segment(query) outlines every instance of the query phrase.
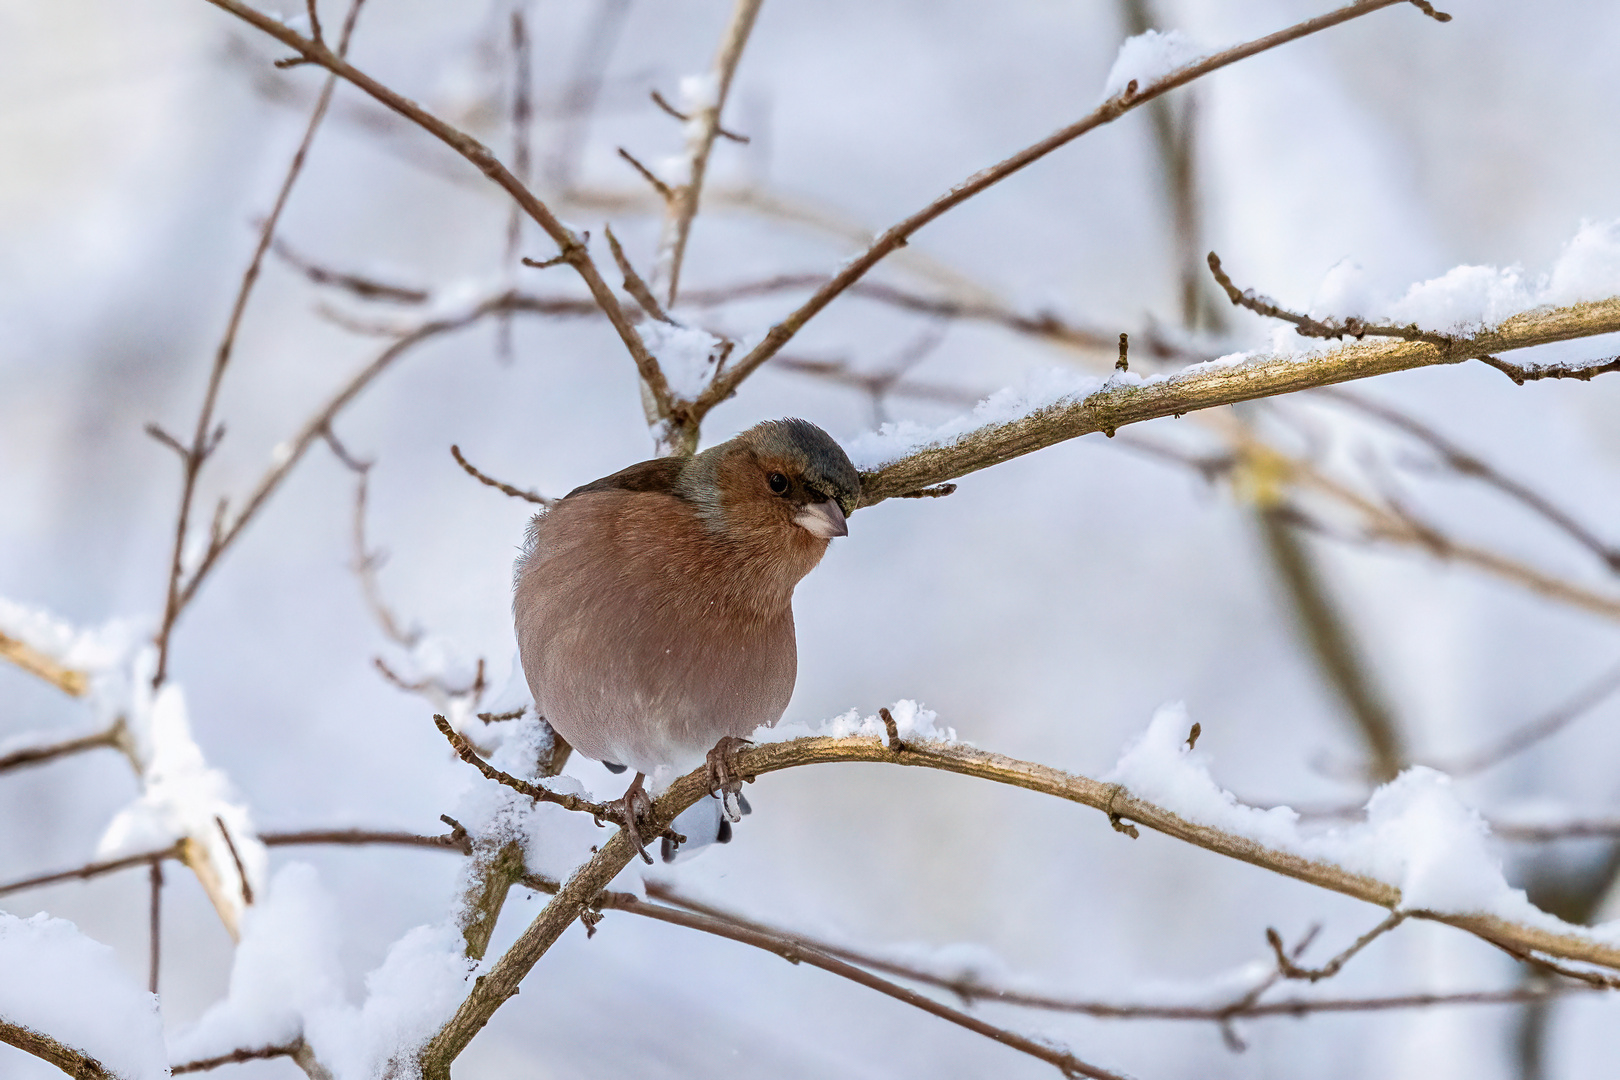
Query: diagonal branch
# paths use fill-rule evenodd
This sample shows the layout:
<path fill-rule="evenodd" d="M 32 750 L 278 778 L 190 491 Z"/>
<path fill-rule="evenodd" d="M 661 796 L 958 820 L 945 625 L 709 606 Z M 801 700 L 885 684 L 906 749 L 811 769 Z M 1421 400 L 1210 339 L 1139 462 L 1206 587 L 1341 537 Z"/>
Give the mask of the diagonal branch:
<path fill-rule="evenodd" d="M 1195 846 L 1391 910 L 1401 906 L 1401 890 L 1389 883 L 1324 862 L 1266 846 L 1250 838 L 1189 821 L 1171 811 L 1133 796 L 1122 787 L 965 746 L 908 741 L 902 751 L 891 750 L 880 738 L 864 737 L 816 737 L 756 745 L 738 753 L 737 773 L 746 778 L 804 765 L 837 762 L 887 763 L 947 771 L 1050 795 L 1097 809 L 1116 822 L 1123 818 Z M 524 977 L 575 920 L 591 912 L 601 893 L 636 855 L 622 829 L 582 865 L 481 980 L 418 1057 L 427 1080 L 443 1080 L 452 1062 L 503 1003 L 516 994 Z M 1620 969 L 1620 948 L 1550 918 L 1529 925 L 1486 914 L 1445 914 L 1412 910 L 1410 916 L 1447 923 L 1517 955 L 1554 958 Z M 668 826 L 679 813 L 708 794 L 707 768 L 700 768 L 675 781 L 655 803 L 642 831 L 651 833 Z"/>
<path fill-rule="evenodd" d="M 89 690 L 89 678 L 86 673 L 68 667 L 25 642 L 0 632 L 0 660 L 5 660 L 49 682 L 65 693 L 75 697 L 81 697 Z"/>
<path fill-rule="evenodd" d="M 1158 381 L 1110 386 L 1082 398 L 1063 400 L 1014 420 L 983 426 L 948 442 L 925 446 L 862 475 L 862 507 L 946 481 L 1094 431 L 1112 434 L 1117 428 L 1134 423 L 1422 367 L 1462 362 L 1466 358 L 1620 331 L 1620 297 L 1559 308 L 1525 312 L 1471 336 L 1456 338 L 1448 349 L 1424 342 L 1380 340 L 1349 343 L 1322 355 L 1261 355 L 1235 364 L 1199 365 Z"/>
<path fill-rule="evenodd" d="M 375 100 L 414 123 L 454 150 L 512 196 L 528 215 L 558 245 L 559 257 L 576 271 L 630 353 L 653 398 L 659 419 L 671 420 L 673 403 L 667 380 L 614 293 L 597 268 L 584 242 L 568 227 L 484 145 L 358 69 L 318 41 L 305 38 L 272 17 L 238 0 L 207 0 L 291 48 L 302 59 L 326 69 L 371 96 Z"/>
<path fill-rule="evenodd" d="M 259 238 L 237 292 L 222 340 L 218 346 L 190 446 L 181 450 L 183 466 L 182 492 L 171 556 L 163 617 L 157 637 L 158 659 L 152 682 L 154 687 L 162 685 L 166 677 L 172 630 L 191 594 L 181 586 L 184 575 L 183 558 L 199 475 L 203 465 L 223 434 L 223 427 L 215 427 L 213 417 L 223 376 L 230 361 L 241 322 L 281 216 L 306 161 L 309 150 L 329 108 L 337 80 L 335 74 L 325 80 L 300 143 L 295 152 L 271 210 L 261 226 Z M 341 58 L 347 52 L 363 0 L 351 0 L 335 56 Z M 321 38 L 312 3 L 310 8 L 315 38 Z"/>
<path fill-rule="evenodd" d="M 997 164 L 971 176 L 921 210 L 886 230 L 864 251 L 819 288 L 805 303 L 771 328 L 757 346 L 709 386 L 692 408 L 698 419 L 734 392 L 739 384 L 775 354 L 816 314 L 892 252 L 906 245 L 913 234 L 958 205 L 1085 134 L 1166 93 L 1231 64 L 1389 6 L 1401 0 L 1359 0 L 1333 11 L 1186 65 L 1141 88 L 1134 83 L 1083 118 Z"/>
<path fill-rule="evenodd" d="M 6 1043 L 47 1062 L 77 1080 L 120 1080 L 119 1076 L 93 1057 L 69 1046 L 48 1035 L 0 1019 L 0 1042 Z"/>

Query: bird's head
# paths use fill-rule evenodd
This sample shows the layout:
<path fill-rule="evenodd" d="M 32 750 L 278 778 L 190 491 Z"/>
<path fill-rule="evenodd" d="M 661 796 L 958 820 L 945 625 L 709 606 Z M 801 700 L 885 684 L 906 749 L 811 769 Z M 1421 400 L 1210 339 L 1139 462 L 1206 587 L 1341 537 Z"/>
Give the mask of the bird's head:
<path fill-rule="evenodd" d="M 848 534 L 846 515 L 856 507 L 860 494 L 859 474 L 841 447 L 822 428 L 800 418 L 766 421 L 696 456 L 683 474 L 682 485 L 712 529 L 738 539 L 773 540 L 792 547 L 813 546 L 817 557 L 831 538 Z"/>

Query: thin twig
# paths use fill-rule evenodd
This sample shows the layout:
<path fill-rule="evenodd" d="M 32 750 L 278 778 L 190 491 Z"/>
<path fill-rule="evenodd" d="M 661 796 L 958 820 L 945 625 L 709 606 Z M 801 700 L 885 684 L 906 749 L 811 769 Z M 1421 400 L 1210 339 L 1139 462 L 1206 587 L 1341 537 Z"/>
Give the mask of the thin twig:
<path fill-rule="evenodd" d="M 434 718 L 435 725 L 450 743 L 457 756 L 477 769 L 485 778 L 501 784 L 538 802 L 552 803 L 571 811 L 587 813 L 598 819 L 618 820 L 620 811 L 609 804 L 593 802 L 578 796 L 554 791 L 543 786 L 534 784 L 495 768 L 484 761 L 465 738 L 453 729 L 444 717 L 436 714 Z"/>
<path fill-rule="evenodd" d="M 463 854 L 471 854 L 470 842 L 465 829 L 455 825 L 450 833 L 435 836 L 395 830 L 340 829 L 318 829 L 261 833 L 258 839 L 268 847 L 315 845 L 388 845 L 420 847 L 457 851 Z"/>
<path fill-rule="evenodd" d="M 642 277 L 636 271 L 610 227 L 604 226 L 604 233 L 608 241 L 613 256 L 623 276 L 623 286 L 637 301 L 648 316 L 661 322 L 673 324 L 675 322 L 664 311 Z"/>
<path fill-rule="evenodd" d="M 668 203 L 676 197 L 674 191 L 660 178 L 638 159 L 623 147 L 619 147 L 617 151 L 620 157 L 632 166 L 639 175 Z"/>
<path fill-rule="evenodd" d="M 61 757 L 101 748 L 119 748 L 125 736 L 126 727 L 121 719 L 105 730 L 53 743 L 22 748 L 0 756 L 0 772 L 41 764 Z"/>
<path fill-rule="evenodd" d="M 1459 474 L 1479 480 L 1517 501 L 1552 524 L 1605 562 L 1611 570 L 1620 573 L 1620 548 L 1607 543 L 1548 498 L 1521 482 L 1510 477 L 1410 415 L 1382 403 L 1376 402 L 1340 388 L 1324 388 L 1318 395 L 1373 417 L 1412 436 L 1435 451 L 1449 468 Z"/>
<path fill-rule="evenodd" d="M 1408 911 L 1395 911 L 1320 968 L 1305 968 L 1298 965 L 1285 949 L 1280 936 L 1274 928 L 1267 928 L 1266 937 L 1274 953 L 1280 973 L 1287 979 L 1308 981 L 1313 983 L 1336 975 L 1346 963 L 1374 940 L 1398 926 L 1414 913 Z"/>
<path fill-rule="evenodd" d="M 340 288 L 363 300 L 387 302 L 404 305 L 420 305 L 432 298 L 428 290 L 383 281 L 353 272 L 337 271 L 315 263 L 298 253 L 279 237 L 272 240 L 271 251 L 315 285 Z"/>
<path fill-rule="evenodd" d="M 331 102 L 337 80 L 335 74 L 325 79 L 300 143 L 292 159 L 275 200 L 260 229 L 258 240 L 242 279 L 216 353 L 190 445 L 184 454 L 181 498 L 172 549 L 163 617 L 156 639 L 158 658 L 152 681 L 154 688 L 165 681 L 173 627 L 192 596 L 203 571 L 194 574 L 189 587 L 183 585 L 184 571 L 183 558 L 199 473 L 220 438 L 213 417 L 223 376 L 232 357 L 241 322 L 281 216 Z M 363 0 L 351 0 L 335 55 L 321 42 L 317 43 L 322 52 L 340 62 L 347 51 Z M 319 40 L 319 24 L 315 21 L 312 28 Z"/>
<path fill-rule="evenodd" d="M 655 273 L 657 279 L 667 284 L 667 303 L 672 306 L 676 303 L 680 277 L 689 235 L 699 207 L 702 189 L 714 141 L 721 131 L 720 118 L 727 100 L 736 69 L 753 28 L 763 0 L 736 0 L 708 76 L 712 100 L 695 103 L 694 113 L 687 121 L 687 154 L 685 180 L 675 188 L 667 204 Z"/>
<path fill-rule="evenodd" d="M 180 1075 L 211 1070 L 224 1065 L 242 1063 L 252 1061 L 295 1056 L 299 1051 L 303 1040 L 290 1044 L 248 1049 L 239 1049 L 226 1054 L 171 1066 L 171 1075 Z"/>
<path fill-rule="evenodd" d="M 452 444 L 450 452 L 459 465 L 472 477 L 485 485 L 496 489 L 509 496 L 519 498 L 538 505 L 549 508 L 555 504 L 557 500 L 545 497 L 533 491 L 525 491 L 495 479 L 482 472 L 468 462 L 462 454 L 458 445 Z"/>
<path fill-rule="evenodd" d="M 149 874 L 150 897 L 149 918 L 149 968 L 148 991 L 154 995 L 158 993 L 161 952 L 161 905 L 164 880 L 161 859 L 154 859 L 150 861 Z"/>
<path fill-rule="evenodd" d="M 1523 725 L 1490 744 L 1466 754 L 1440 762 L 1432 767 L 1455 777 L 1472 775 L 1483 771 L 1520 753 L 1562 730 L 1620 691 L 1620 665 L 1603 673 L 1599 678 L 1541 717 Z"/>
<path fill-rule="evenodd" d="M 560 106 L 564 122 L 560 127 L 555 145 L 546 161 L 546 173 L 552 187 L 570 193 L 574 191 L 587 133 L 601 90 L 607 65 L 625 23 L 630 0 L 598 0 L 591 7 L 592 17 L 573 61 Z"/>
<path fill-rule="evenodd" d="M 1147 85 L 1107 100 L 1092 113 L 1005 160 L 966 179 L 926 207 L 886 230 L 861 255 L 848 263 L 802 305 L 771 328 L 760 343 L 706 390 L 692 410 L 699 419 L 735 391 L 737 386 L 777 352 L 814 316 L 889 254 L 904 246 L 914 233 L 958 205 L 1086 133 L 1110 122 L 1148 101 L 1210 73 L 1257 54 L 1387 7 L 1400 0 L 1359 0 L 1334 11 L 1186 65 Z M 928 485 L 915 483 L 905 490 Z"/>
<path fill-rule="evenodd" d="M 70 880 L 87 880 L 107 874 L 165 859 L 180 859 L 182 855 L 179 844 L 170 847 L 88 864 L 71 870 L 55 872 L 0 884 L 0 896 Z"/>
<path fill-rule="evenodd" d="M 484 145 L 351 65 L 323 45 L 298 34 L 274 18 L 239 0 L 208 0 L 289 47 L 300 56 L 341 77 L 393 111 L 410 120 L 454 150 L 512 196 L 524 210 L 558 246 L 561 258 L 576 271 L 624 343 L 649 390 L 658 419 L 670 421 L 672 405 L 667 379 L 596 266 L 585 244 Z"/>
<path fill-rule="evenodd" d="M 243 904 L 250 907 L 254 902 L 254 894 L 243 863 L 233 838 L 223 819 L 217 813 L 214 817 L 215 823 L 225 842 L 234 864 L 240 883 Z"/>

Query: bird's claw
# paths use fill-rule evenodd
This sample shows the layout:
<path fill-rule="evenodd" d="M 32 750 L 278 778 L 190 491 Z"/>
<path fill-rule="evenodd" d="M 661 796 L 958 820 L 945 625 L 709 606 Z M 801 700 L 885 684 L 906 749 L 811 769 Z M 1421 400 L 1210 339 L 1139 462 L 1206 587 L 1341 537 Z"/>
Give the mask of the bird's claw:
<path fill-rule="evenodd" d="M 605 804 L 623 830 L 635 850 L 644 862 L 650 865 L 654 862 L 645 846 L 640 826 L 652 812 L 652 800 L 643 787 L 643 776 L 639 774 L 623 797 Z"/>
<path fill-rule="evenodd" d="M 720 795 L 723 816 L 731 822 L 739 822 L 741 818 L 740 796 L 743 779 L 737 767 L 736 754 L 741 750 L 753 745 L 748 739 L 728 735 L 721 738 L 706 756 L 710 793 Z"/>

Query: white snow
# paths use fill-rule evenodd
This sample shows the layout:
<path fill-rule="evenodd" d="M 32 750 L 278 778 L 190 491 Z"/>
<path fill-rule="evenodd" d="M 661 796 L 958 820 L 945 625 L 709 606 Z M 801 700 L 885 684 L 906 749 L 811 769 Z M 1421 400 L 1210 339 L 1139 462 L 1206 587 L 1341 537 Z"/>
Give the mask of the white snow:
<path fill-rule="evenodd" d="M 41 609 L 25 605 L 0 597 L 0 633 L 23 643 L 67 668 L 85 672 L 92 677 L 115 669 L 126 662 L 139 636 L 136 626 L 128 620 L 116 619 L 91 629 L 81 630 Z"/>
<path fill-rule="evenodd" d="M 112 949 L 83 935 L 73 923 L 41 913 L 26 919 L 0 912 L 0 1017 L 92 1056 L 125 1080 L 156 1080 L 169 1074 L 158 1001 L 118 965 Z"/>
<path fill-rule="evenodd" d="M 1105 81 L 1102 99 L 1106 100 L 1121 94 L 1132 80 L 1136 81 L 1139 91 L 1173 72 L 1210 54 L 1208 50 L 1200 46 L 1179 30 L 1160 31 L 1149 30 L 1123 42 Z"/>
<path fill-rule="evenodd" d="M 1014 421 L 1048 408 L 1069 404 L 1105 387 L 1105 380 L 1070 368 L 1053 367 L 1031 373 L 1023 384 L 998 391 L 976 405 L 972 411 L 933 426 L 905 420 L 883 424 L 877 432 L 861 434 L 844 448 L 858 469 L 870 470 L 926 447 L 949 445 L 964 435 L 986 426 Z"/>
<path fill-rule="evenodd" d="M 754 743 L 784 742 L 799 738 L 820 737 L 842 738 L 859 737 L 886 738 L 886 726 L 878 714 L 863 716 L 858 709 L 853 709 L 818 724 L 798 722 L 781 723 L 774 727 L 760 727 L 747 738 Z M 949 745 L 968 745 L 958 740 L 955 729 L 937 725 L 937 714 L 912 700 L 903 699 L 893 703 L 889 708 L 901 740 L 911 739 Z"/>
<path fill-rule="evenodd" d="M 650 319 L 642 328 L 642 335 L 649 350 L 656 358 L 674 394 L 683 400 L 693 400 L 701 394 L 712 378 L 719 361 L 722 341 L 703 330 Z"/>
<path fill-rule="evenodd" d="M 462 955 L 464 943 L 452 923 L 413 928 L 395 943 L 379 968 L 366 977 L 367 1000 L 358 1008 L 346 1000 L 338 955 L 341 937 L 333 901 L 312 866 L 292 862 L 277 873 L 266 897 L 247 914 L 233 964 L 227 996 L 171 1042 L 171 1059 L 177 1063 L 246 1048 L 284 1044 L 302 1034 L 317 1058 L 340 1080 L 371 1080 L 397 1057 L 409 1076 L 412 1053 L 438 1030 L 467 994 L 475 966 Z"/>
<path fill-rule="evenodd" d="M 1375 878 L 1401 889 L 1402 909 L 1458 914 L 1491 914 L 1521 923 L 1613 943 L 1620 942 L 1620 925 L 1588 929 L 1565 924 L 1531 905 L 1523 892 L 1506 884 L 1500 861 L 1488 847 L 1489 829 L 1481 817 L 1458 799 L 1447 776 L 1427 767 L 1413 767 L 1377 790 L 1366 805 L 1364 821 L 1311 833 L 1301 828 L 1299 814 L 1287 807 L 1264 809 L 1246 806 L 1212 779 L 1207 752 L 1184 745 L 1191 725 L 1184 707 L 1176 703 L 1159 709 L 1145 733 L 1127 748 L 1106 780 L 1123 784 L 1133 795 L 1159 805 L 1192 822 L 1250 839 L 1274 849 L 1333 864 L 1351 872 Z"/>
<path fill-rule="evenodd" d="M 136 660 L 126 718 L 130 740 L 141 771 L 141 793 L 112 818 L 97 848 L 98 859 L 165 847 L 186 836 L 203 846 L 225 885 L 222 900 L 240 912 L 242 905 L 235 858 L 215 819 L 223 820 L 254 892 L 262 892 L 268 860 L 265 849 L 257 839 L 247 805 L 238 798 L 224 772 L 209 765 L 191 734 L 183 689 L 176 683 L 167 683 L 154 693 L 149 676 L 156 658 L 148 648 Z"/>
<path fill-rule="evenodd" d="M 1459 266 L 1438 277 L 1411 286 L 1398 296 L 1382 295 L 1359 266 L 1347 260 L 1330 269 L 1313 302 L 1310 313 L 1318 317 L 1358 317 L 1404 325 L 1412 322 L 1425 329 L 1450 333 L 1468 333 L 1495 326 L 1516 315 L 1536 309 L 1602 299 L 1620 294 L 1620 222 L 1585 222 L 1548 271 L 1531 276 L 1521 266 L 1497 267 L 1474 265 Z"/>

